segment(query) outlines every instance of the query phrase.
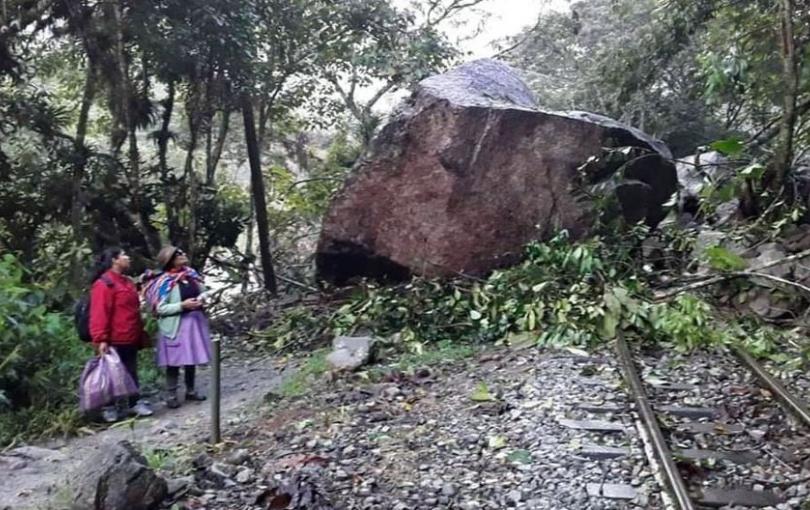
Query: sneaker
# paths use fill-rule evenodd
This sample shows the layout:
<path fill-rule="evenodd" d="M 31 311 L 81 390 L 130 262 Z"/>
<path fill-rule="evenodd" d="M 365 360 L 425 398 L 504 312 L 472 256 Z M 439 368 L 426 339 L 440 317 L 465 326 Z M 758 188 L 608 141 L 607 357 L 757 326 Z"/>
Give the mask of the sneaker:
<path fill-rule="evenodd" d="M 109 423 L 114 423 L 118 421 L 120 417 L 118 411 L 115 407 L 106 407 L 102 409 L 102 418 L 104 422 Z"/>
<path fill-rule="evenodd" d="M 130 413 L 131 413 L 138 417 L 147 417 L 153 415 L 153 411 L 148 401 L 141 399 L 130 409 Z"/>

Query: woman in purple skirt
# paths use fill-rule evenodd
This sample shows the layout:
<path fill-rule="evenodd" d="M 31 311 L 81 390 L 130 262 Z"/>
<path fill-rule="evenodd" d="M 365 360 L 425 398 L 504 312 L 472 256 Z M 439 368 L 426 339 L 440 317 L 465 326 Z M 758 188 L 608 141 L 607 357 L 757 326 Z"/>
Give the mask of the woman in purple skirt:
<path fill-rule="evenodd" d="M 195 365 L 207 364 L 211 356 L 211 347 L 208 320 L 203 310 L 203 295 L 205 290 L 201 276 L 193 269 L 188 266 L 189 259 L 183 251 L 173 246 L 167 246 L 160 251 L 158 258 L 160 272 L 151 275 L 144 291 L 146 299 L 157 318 L 159 329 L 157 351 L 158 366 L 166 368 L 167 386 L 167 407 L 176 409 L 180 405 L 177 395 L 180 367 L 184 367 L 184 376 L 186 389 L 185 401 L 203 401 L 206 397 L 195 390 Z"/>

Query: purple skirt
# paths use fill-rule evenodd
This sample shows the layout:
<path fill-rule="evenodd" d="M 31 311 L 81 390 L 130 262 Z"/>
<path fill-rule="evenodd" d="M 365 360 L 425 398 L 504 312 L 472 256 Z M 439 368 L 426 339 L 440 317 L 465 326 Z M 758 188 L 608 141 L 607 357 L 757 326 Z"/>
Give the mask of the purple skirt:
<path fill-rule="evenodd" d="M 158 339 L 157 354 L 157 362 L 160 367 L 208 364 L 211 357 L 211 344 L 208 320 L 202 311 L 196 310 L 186 313 L 181 317 L 179 327 L 175 338 L 170 338 L 161 334 Z"/>

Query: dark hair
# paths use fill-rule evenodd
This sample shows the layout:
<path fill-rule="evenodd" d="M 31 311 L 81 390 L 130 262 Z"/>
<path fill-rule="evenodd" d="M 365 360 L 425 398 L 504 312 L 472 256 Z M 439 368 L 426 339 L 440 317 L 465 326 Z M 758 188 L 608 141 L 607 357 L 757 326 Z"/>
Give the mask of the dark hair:
<path fill-rule="evenodd" d="M 107 271 L 112 267 L 114 260 L 118 258 L 123 251 L 121 248 L 106 248 L 95 260 L 92 282 L 94 282 L 102 276 Z"/>

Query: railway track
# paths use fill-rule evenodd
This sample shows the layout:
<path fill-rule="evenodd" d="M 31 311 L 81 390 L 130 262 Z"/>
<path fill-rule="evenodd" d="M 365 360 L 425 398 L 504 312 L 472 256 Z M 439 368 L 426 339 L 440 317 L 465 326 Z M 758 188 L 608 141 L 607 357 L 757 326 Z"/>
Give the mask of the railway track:
<path fill-rule="evenodd" d="M 627 389 L 634 401 L 648 453 L 656 464 L 673 507 L 683 510 L 710 508 L 750 508 L 805 509 L 810 499 L 790 491 L 794 483 L 806 482 L 810 466 L 810 412 L 805 404 L 749 355 L 741 350 L 729 355 L 719 367 L 698 364 L 686 371 L 664 366 L 655 366 L 654 355 L 646 359 L 631 350 L 621 335 L 617 340 L 616 347 Z M 664 373 L 666 380 L 656 379 L 652 372 Z M 701 389 L 701 381 L 710 382 L 708 392 Z M 796 420 L 788 419 L 789 412 Z"/>

